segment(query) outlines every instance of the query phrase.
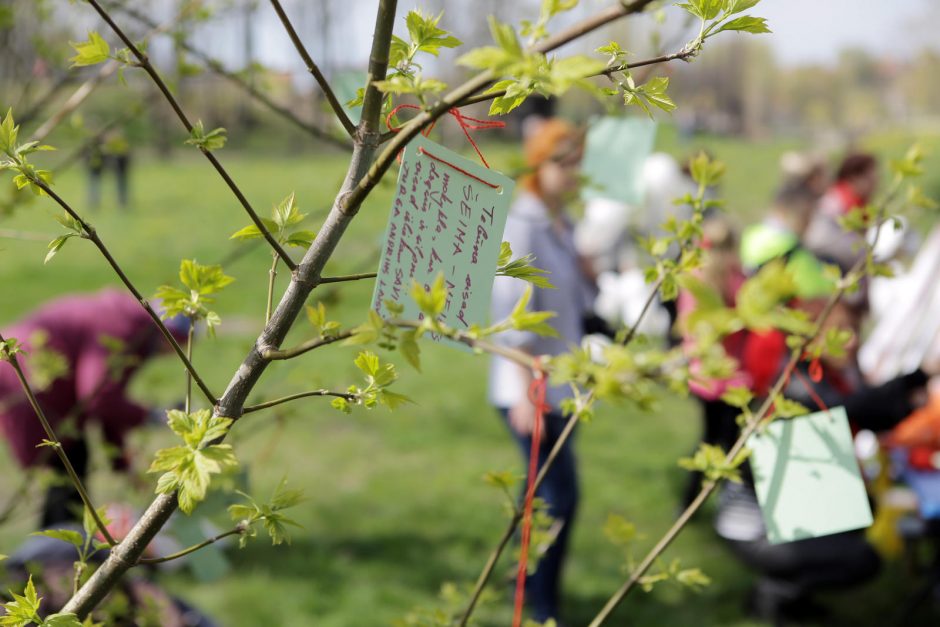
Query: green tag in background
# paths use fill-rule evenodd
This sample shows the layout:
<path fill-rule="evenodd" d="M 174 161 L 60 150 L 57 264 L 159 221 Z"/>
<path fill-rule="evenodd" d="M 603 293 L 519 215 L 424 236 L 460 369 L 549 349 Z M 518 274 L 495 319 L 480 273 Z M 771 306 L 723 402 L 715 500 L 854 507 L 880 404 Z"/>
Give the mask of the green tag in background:
<path fill-rule="evenodd" d="M 442 272 L 449 295 L 440 322 L 461 331 L 475 325 L 485 325 L 488 319 L 492 287 L 514 183 L 511 179 L 465 158 L 419 135 L 410 142 L 404 152 L 389 221 L 383 240 L 383 248 L 371 306 L 384 318 L 391 318 L 385 303 L 391 301 L 404 307 L 401 318 L 411 320 L 420 318 L 420 310 L 410 295 L 413 279 L 427 289 Z"/>
<path fill-rule="evenodd" d="M 649 119 L 638 117 L 604 117 L 592 121 L 586 137 L 582 171 L 590 176 L 590 185 L 585 186 L 582 193 L 583 199 L 602 198 L 618 201 L 634 206 L 642 204 L 643 200 L 642 173 L 644 165 L 653 148 L 657 124 Z"/>
<path fill-rule="evenodd" d="M 763 433 L 756 434 L 749 439 L 748 445 L 752 452 L 750 459 L 758 501 L 761 507 L 769 543 L 776 544 L 870 527 L 873 519 L 865 487 L 854 452 L 853 440 L 844 407 L 837 407 L 829 410 L 791 419 L 783 419 L 772 422 Z"/>

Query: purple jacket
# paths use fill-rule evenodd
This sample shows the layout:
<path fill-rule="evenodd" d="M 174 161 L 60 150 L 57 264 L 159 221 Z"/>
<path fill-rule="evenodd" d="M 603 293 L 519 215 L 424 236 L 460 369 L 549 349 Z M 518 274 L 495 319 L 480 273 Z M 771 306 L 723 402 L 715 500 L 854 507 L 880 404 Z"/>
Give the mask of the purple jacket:
<path fill-rule="evenodd" d="M 42 349 L 55 351 L 64 357 L 69 370 L 36 395 L 54 430 L 73 412 L 77 427 L 82 430 L 88 422 L 98 422 L 108 442 L 121 447 L 128 431 L 146 421 L 147 410 L 126 397 L 126 390 L 129 380 L 143 362 L 165 345 L 165 341 L 141 305 L 130 295 L 115 289 L 106 289 L 94 294 L 63 297 L 49 302 L 19 322 L 3 330 L 5 339 L 15 338 L 21 342 L 27 354 L 17 356 L 31 384 L 31 340 L 37 332 L 45 332 L 48 338 Z M 10 364 L 0 362 L 0 427 L 16 458 L 22 466 L 36 464 L 41 450 L 36 447 L 46 435 L 31 408 Z M 119 340 L 124 348 L 117 356 L 113 351 L 114 342 L 102 341 L 103 335 Z"/>

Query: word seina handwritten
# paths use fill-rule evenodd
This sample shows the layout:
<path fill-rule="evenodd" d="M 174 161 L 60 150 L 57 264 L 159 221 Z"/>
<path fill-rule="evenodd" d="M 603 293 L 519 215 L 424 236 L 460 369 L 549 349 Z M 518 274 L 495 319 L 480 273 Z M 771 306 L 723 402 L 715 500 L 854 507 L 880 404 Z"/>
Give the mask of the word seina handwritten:
<path fill-rule="evenodd" d="M 414 280 L 428 290 L 438 275 L 443 275 L 449 295 L 439 321 L 460 330 L 486 324 L 494 275 L 514 182 L 501 174 L 482 167 L 419 135 L 405 149 L 385 237 L 371 307 L 386 319 L 393 317 L 385 304 L 390 301 L 403 308 L 402 318 L 419 320 L 423 316 L 409 294 Z"/>

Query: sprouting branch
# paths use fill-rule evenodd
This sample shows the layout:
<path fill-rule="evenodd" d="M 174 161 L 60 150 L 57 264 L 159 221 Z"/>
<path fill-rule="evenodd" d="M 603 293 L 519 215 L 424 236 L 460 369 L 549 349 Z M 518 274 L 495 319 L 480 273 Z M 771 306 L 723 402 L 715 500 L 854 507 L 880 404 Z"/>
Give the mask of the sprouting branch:
<path fill-rule="evenodd" d="M 63 465 L 73 485 L 79 494 L 84 505 L 93 517 L 98 528 L 110 546 L 114 546 L 118 543 L 112 536 L 98 514 L 81 480 L 70 461 L 37 399 L 24 374 L 14 351 L 10 351 L 6 357 L 14 370 L 17 378 L 34 412 L 39 420 L 48 440 L 52 444 L 46 444 L 53 448 Z M 0 344 L 4 344 L 4 338 L 0 333 Z"/>
<path fill-rule="evenodd" d="M 115 22 L 97 0 L 87 0 L 112 30 L 123 42 L 138 61 L 139 65 L 149 75 L 182 123 L 186 130 L 191 133 L 194 127 L 171 92 L 150 61 L 148 56 L 142 52 Z M 292 270 L 296 269 L 296 264 L 267 229 L 260 218 L 235 182 L 211 151 L 202 146 L 197 147 L 209 161 L 236 197 L 259 231 L 288 267 Z"/>
<path fill-rule="evenodd" d="M 314 397 L 334 397 L 343 398 L 348 401 L 352 402 L 358 398 L 356 394 L 320 389 L 295 394 L 254 405 L 244 407 L 243 414 L 251 413 L 303 398 Z"/>
<path fill-rule="evenodd" d="M 184 39 L 174 42 L 180 47 L 187 52 L 202 61 L 210 71 L 235 85 L 257 101 L 296 126 L 314 137 L 321 139 L 337 147 L 347 150 L 351 148 L 350 142 L 335 136 L 328 131 L 298 117 L 294 112 L 282 105 L 277 103 L 243 78 L 237 73 L 226 69 L 223 63 L 219 60 L 196 48 Z M 119 11 L 147 26 L 153 27 L 157 24 L 149 17 L 130 6 L 105 1 L 104 5 L 109 9 Z"/>
<path fill-rule="evenodd" d="M 537 370 L 537 363 L 535 357 L 523 351 L 500 345 L 453 328 L 440 325 L 435 331 L 443 336 L 477 350 L 491 354 L 503 357 L 523 367 L 533 371 Z M 392 319 L 387 323 L 393 326 L 416 329 L 426 328 L 426 324 L 421 321 Z"/>
<path fill-rule="evenodd" d="M 354 137 L 357 131 L 355 126 L 349 117 L 320 69 L 313 60 L 294 28 L 289 18 L 278 0 L 270 0 L 271 4 L 278 16 L 298 53 L 301 57 L 310 73 L 315 79 L 322 90 L 329 104 L 337 118 L 350 137 Z"/>
<path fill-rule="evenodd" d="M 331 277 L 322 277 L 319 281 L 320 284 L 335 283 L 355 281 L 366 279 L 376 278 L 377 273 L 373 272 L 366 273 L 362 273 Z"/>
<path fill-rule="evenodd" d="M 31 176 L 30 180 L 48 195 L 74 219 L 80 224 L 86 238 L 92 241 L 125 286 L 144 308 L 149 316 L 171 346 L 209 402 L 214 405 L 217 400 L 193 366 L 183 350 L 151 305 L 130 280 L 98 235 L 95 229 L 88 223 L 66 202 L 57 194 L 40 178 Z"/>
<path fill-rule="evenodd" d="M 609 76 L 616 73 L 653 65 L 671 62 L 677 60 L 686 60 L 698 54 L 698 50 L 687 45 L 681 50 L 674 53 L 659 56 L 635 62 L 617 65 L 609 67 L 597 73 L 587 75 L 582 78 L 593 78 L 603 76 Z M 479 95 L 468 98 L 461 102 L 461 106 L 485 102 L 500 97 L 505 96 L 506 90 L 498 90 Z"/>
<path fill-rule="evenodd" d="M 154 558 L 140 558 L 137 563 L 140 564 L 157 564 L 167 562 L 184 557 L 201 549 L 233 535 L 241 534 L 245 532 L 245 526 L 239 525 L 232 529 L 207 539 L 202 542 L 166 556 Z"/>

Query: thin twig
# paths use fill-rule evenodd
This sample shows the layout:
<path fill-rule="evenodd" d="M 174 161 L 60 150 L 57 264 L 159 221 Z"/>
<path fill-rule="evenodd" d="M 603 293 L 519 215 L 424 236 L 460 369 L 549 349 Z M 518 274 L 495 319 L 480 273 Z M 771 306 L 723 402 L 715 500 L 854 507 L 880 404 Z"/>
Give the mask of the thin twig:
<path fill-rule="evenodd" d="M 185 413 L 190 415 L 191 409 L 192 385 L 192 373 L 186 368 L 186 385 L 185 408 Z M 192 362 L 193 342 L 195 325 L 195 321 L 190 317 L 187 339 L 187 345 L 186 349 L 187 353 L 187 358 L 191 364 Z"/>
<path fill-rule="evenodd" d="M 343 398 L 348 401 L 354 401 L 358 398 L 355 394 L 321 389 L 291 395 L 273 400 L 254 405 L 244 407 L 242 414 L 251 413 L 303 398 L 314 397 L 322 397 L 326 396 Z"/>
<path fill-rule="evenodd" d="M 156 564 L 168 562 L 188 555 L 230 536 L 243 533 L 244 529 L 240 524 L 239 526 L 182 550 L 163 557 L 151 558 L 141 558 L 136 562 L 139 564 Z"/>
<path fill-rule="evenodd" d="M 306 65 L 308 70 L 318 83 L 337 118 L 350 137 L 355 137 L 357 130 L 320 69 L 313 60 L 294 28 L 289 18 L 278 0 L 269 0 L 288 34 L 294 46 Z"/>
<path fill-rule="evenodd" d="M 336 283 L 354 281 L 366 279 L 376 278 L 377 274 L 376 272 L 370 272 L 366 273 L 362 273 L 331 277 L 321 277 L 318 284 Z"/>
<path fill-rule="evenodd" d="M 272 265 L 269 271 L 269 276 L 265 316 L 265 325 L 269 324 L 273 308 L 273 304 L 275 281 L 277 274 L 277 266 L 279 259 L 276 253 L 273 257 Z"/>
<path fill-rule="evenodd" d="M 349 330 L 329 336 L 316 338 L 303 343 L 293 348 L 289 349 L 278 350 L 271 348 L 261 350 L 262 356 L 268 360 L 285 360 L 293 358 L 315 349 L 349 338 L 355 334 L 356 330 Z"/>
<path fill-rule="evenodd" d="M 98 235 L 95 229 L 88 223 L 66 202 L 43 181 L 38 178 L 29 178 L 33 183 L 39 187 L 72 217 L 79 223 L 85 233 L 85 237 L 93 242 L 122 282 L 135 298 L 139 301 L 165 338 L 170 344 L 211 405 L 216 405 L 217 400 L 193 366 L 191 362 L 169 330 L 147 300 L 137 289 L 127 276 Z"/>
<path fill-rule="evenodd" d="M 191 133 L 193 129 L 193 125 L 168 87 L 150 61 L 148 56 L 142 52 L 115 22 L 97 0 L 87 0 L 112 30 L 124 43 L 131 52 L 138 60 L 139 65 L 149 75 L 182 123 L 186 130 Z M 262 235 L 290 269 L 294 270 L 296 265 L 291 258 L 267 229 L 258 215 L 240 189 L 212 152 L 201 146 L 197 147 L 209 161 L 231 190 Z"/>
<path fill-rule="evenodd" d="M 110 546 L 114 546 L 118 543 L 112 536 L 98 514 L 88 495 L 83 483 L 70 461 L 37 399 L 22 370 L 15 352 L 9 351 L 8 360 L 15 372 L 17 378 L 34 412 L 39 420 L 48 440 L 53 443 L 52 446 L 63 465 L 73 485 L 79 494 L 85 507 L 89 510 L 98 528 Z M 0 343 L 4 342 L 3 334 L 0 334 Z"/>

